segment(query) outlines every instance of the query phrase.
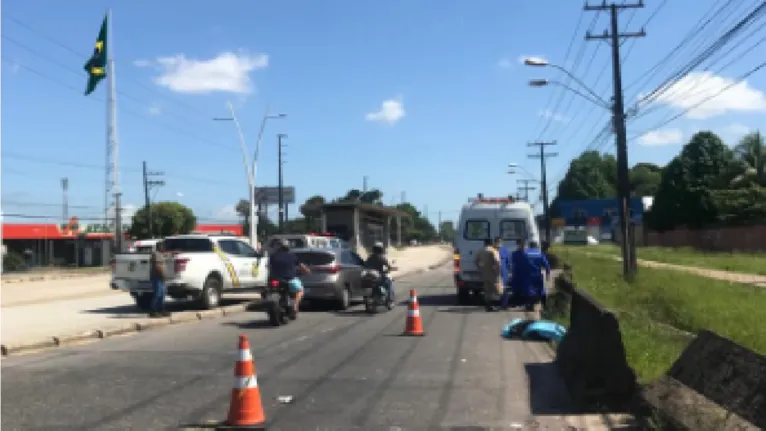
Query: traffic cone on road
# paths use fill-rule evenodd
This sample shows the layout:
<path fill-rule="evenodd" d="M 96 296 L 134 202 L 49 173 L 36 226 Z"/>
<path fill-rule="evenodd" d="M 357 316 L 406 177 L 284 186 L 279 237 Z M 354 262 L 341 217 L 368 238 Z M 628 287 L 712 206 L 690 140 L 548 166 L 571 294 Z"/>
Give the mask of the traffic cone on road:
<path fill-rule="evenodd" d="M 227 427 L 241 427 L 245 429 L 262 429 L 266 419 L 264 414 L 260 392 L 257 382 L 257 376 L 248 338 L 245 334 L 239 336 L 239 356 L 235 366 L 235 385 L 232 391 L 229 413 L 226 423 Z"/>
<path fill-rule="evenodd" d="M 417 296 L 415 290 L 411 288 L 406 321 L 406 326 L 403 335 L 412 336 L 421 336 L 425 335 L 422 322 Z"/>

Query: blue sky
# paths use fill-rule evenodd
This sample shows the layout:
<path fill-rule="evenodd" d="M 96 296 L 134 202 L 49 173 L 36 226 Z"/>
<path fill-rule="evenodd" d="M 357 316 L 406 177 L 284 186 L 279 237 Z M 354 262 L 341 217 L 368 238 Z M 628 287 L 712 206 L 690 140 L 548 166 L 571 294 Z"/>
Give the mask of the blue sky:
<path fill-rule="evenodd" d="M 130 207 L 142 204 L 141 162 L 166 173 L 166 185 L 156 192 L 155 200 L 179 200 L 192 208 L 203 222 L 230 220 L 233 203 L 247 195 L 245 177 L 234 124 L 211 121 L 226 115 L 226 100 L 233 102 L 252 151 L 266 103 L 288 117 L 268 123 L 260 156 L 258 184 L 276 185 L 276 133 L 288 133 L 284 181 L 296 187 L 298 203 L 315 193 L 336 198 L 352 187 L 360 188 L 366 175 L 369 186 L 382 189 L 387 203 L 398 202 L 402 193 L 435 222 L 440 210 L 444 219 L 455 218 L 461 205 L 478 191 L 494 197 L 516 192 L 516 180 L 530 174 L 539 178 L 539 162 L 527 158 L 532 139 L 556 140 L 558 156 L 549 161 L 549 180 L 559 180 L 571 159 L 588 147 L 608 120 L 607 112 L 556 86 L 529 88 L 527 81 L 535 78 L 566 79 L 554 69 L 524 67 L 518 58 L 537 55 L 568 68 L 607 100 L 612 92 L 609 45 L 583 41 L 587 27 L 599 33 L 608 27 L 607 13 L 583 12 L 581 1 L 548 0 L 526 1 L 395 0 L 384 2 L 340 0 L 226 1 L 215 6 L 208 0 L 129 1 L 39 1 L 2 4 L 2 212 L 57 216 L 61 213 L 61 177 L 70 178 L 70 215 L 97 216 L 103 212 L 106 84 L 89 97 L 83 96 L 86 79 L 82 66 L 91 52 L 105 9 L 112 6 L 118 106 L 122 202 Z M 745 81 L 663 126 L 662 122 L 723 88 L 764 59 L 766 45 L 741 53 L 766 35 L 759 22 L 641 110 L 641 117 L 629 122 L 629 138 L 646 131 L 652 132 L 630 142 L 630 162 L 666 163 L 695 130 L 711 129 L 733 144 L 745 131 L 764 125 L 766 74 L 759 70 Z M 713 6 L 724 2 L 647 0 L 645 8 L 620 13 L 621 27 L 632 32 L 646 24 L 647 37 L 623 43 L 625 95 L 630 102 L 653 89 L 760 2 L 740 0 L 648 77 L 647 70 L 660 61 Z M 506 173 L 509 161 L 522 166 L 514 176 Z M 597 147 L 612 152 L 611 138 Z"/>

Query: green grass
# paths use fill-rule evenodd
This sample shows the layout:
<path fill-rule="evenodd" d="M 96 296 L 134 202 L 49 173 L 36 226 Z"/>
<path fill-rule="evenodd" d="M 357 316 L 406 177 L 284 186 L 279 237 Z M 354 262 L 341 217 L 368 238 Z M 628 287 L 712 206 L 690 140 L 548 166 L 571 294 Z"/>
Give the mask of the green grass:
<path fill-rule="evenodd" d="M 618 315 L 629 362 L 638 375 L 641 382 L 653 380 L 665 372 L 694 336 L 700 329 L 708 329 L 733 340 L 761 354 L 766 354 L 766 327 L 763 323 L 766 307 L 766 289 L 740 284 L 714 280 L 674 270 L 654 268 L 641 268 L 636 280 L 629 284 L 622 279 L 621 263 L 606 256 L 591 256 L 571 251 L 560 258 L 572 267 L 574 281 L 578 288 L 588 292 L 604 305 Z"/>
<path fill-rule="evenodd" d="M 766 275 L 766 253 L 740 253 L 704 252 L 687 247 L 679 248 L 653 247 L 637 247 L 637 258 L 641 259 L 673 264 L 759 275 Z M 601 244 L 596 246 L 589 246 L 585 248 L 581 246 L 575 246 L 555 245 L 567 252 L 585 249 L 589 252 L 616 256 L 620 256 L 620 246 L 609 244 Z"/>

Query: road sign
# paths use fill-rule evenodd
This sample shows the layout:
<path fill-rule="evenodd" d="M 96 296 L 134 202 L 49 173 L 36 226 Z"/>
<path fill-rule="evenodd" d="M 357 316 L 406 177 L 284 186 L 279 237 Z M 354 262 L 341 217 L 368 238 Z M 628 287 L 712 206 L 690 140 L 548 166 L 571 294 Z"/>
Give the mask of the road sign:
<path fill-rule="evenodd" d="M 278 205 L 279 201 L 279 187 L 268 186 L 270 187 L 255 187 L 255 202 L 267 205 Z M 283 202 L 286 204 L 295 204 L 295 188 L 292 186 L 283 186 Z"/>

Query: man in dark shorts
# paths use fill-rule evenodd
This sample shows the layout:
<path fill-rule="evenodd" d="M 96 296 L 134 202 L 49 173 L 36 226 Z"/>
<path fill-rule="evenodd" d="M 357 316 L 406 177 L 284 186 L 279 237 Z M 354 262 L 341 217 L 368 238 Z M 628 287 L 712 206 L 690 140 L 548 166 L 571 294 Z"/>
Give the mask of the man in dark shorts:
<path fill-rule="evenodd" d="M 286 281 L 289 285 L 291 293 L 295 295 L 294 305 L 296 314 L 298 313 L 300 303 L 304 293 L 301 281 L 297 276 L 299 271 L 305 274 L 310 273 L 310 269 L 305 265 L 300 263 L 296 255 L 290 251 L 288 242 L 284 239 L 280 239 L 277 244 L 277 248 L 273 253 L 269 255 L 268 268 L 269 272 L 268 279 L 276 279 Z"/>

